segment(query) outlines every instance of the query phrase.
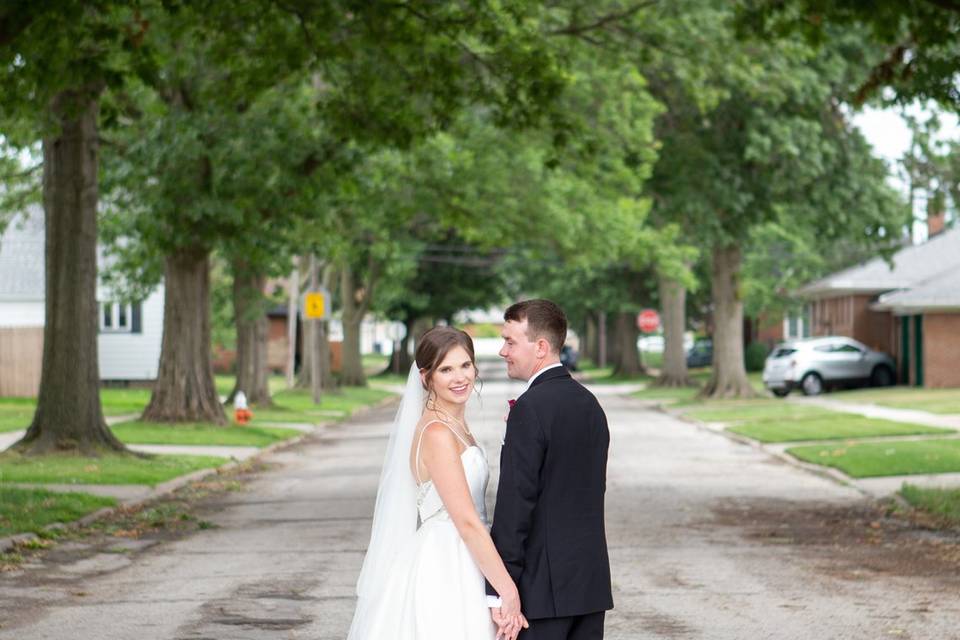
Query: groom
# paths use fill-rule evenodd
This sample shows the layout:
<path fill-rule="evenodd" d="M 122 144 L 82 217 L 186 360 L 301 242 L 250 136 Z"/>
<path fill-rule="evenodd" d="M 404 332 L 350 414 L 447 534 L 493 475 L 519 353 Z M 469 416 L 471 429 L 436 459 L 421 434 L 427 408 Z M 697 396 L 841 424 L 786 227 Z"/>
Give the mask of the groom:
<path fill-rule="evenodd" d="M 604 528 L 604 498 L 609 435 L 606 417 L 595 397 L 574 379 L 560 363 L 560 351 L 566 338 L 567 322 L 562 309 L 547 299 L 521 301 L 508 308 L 504 315 L 503 346 L 499 353 L 507 362 L 509 377 L 527 382 L 526 390 L 511 404 L 501 456 L 500 478 L 491 532 L 495 544 L 519 590 L 523 611 L 531 626 L 520 632 L 520 640 L 601 640 L 605 611 L 613 607 L 609 563 Z M 501 632 L 513 636 L 517 628 L 507 628 L 500 616 L 499 599 L 488 583 L 493 618 Z"/>

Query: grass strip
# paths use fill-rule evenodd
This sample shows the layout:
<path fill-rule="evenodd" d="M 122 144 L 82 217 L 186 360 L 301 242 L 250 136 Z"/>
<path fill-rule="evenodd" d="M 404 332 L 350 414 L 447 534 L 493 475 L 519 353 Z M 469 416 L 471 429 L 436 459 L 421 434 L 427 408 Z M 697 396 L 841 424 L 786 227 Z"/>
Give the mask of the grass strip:
<path fill-rule="evenodd" d="M 237 425 L 221 426 L 209 423 L 183 423 L 171 424 L 131 421 L 117 424 L 111 427 L 112 432 L 123 442 L 129 444 L 195 445 L 218 446 L 248 446 L 263 447 L 298 436 L 301 432 L 294 429 L 248 425 L 244 426 Z"/>
<path fill-rule="evenodd" d="M 104 507 L 115 506 L 117 501 L 113 498 L 96 496 L 80 493 L 57 493 L 41 489 L 6 487 L 0 486 L 0 537 L 29 532 L 39 533 L 44 526 L 58 522 L 71 522 Z"/>
<path fill-rule="evenodd" d="M 101 389 L 101 402 L 104 416 L 114 416 L 140 414 L 148 403 L 151 393 L 149 389 Z M 32 421 L 36 406 L 36 398 L 21 398 L 5 397 L 0 399 L 0 432 L 16 431 L 26 429 Z"/>
<path fill-rule="evenodd" d="M 253 407 L 254 422 L 298 423 L 313 424 L 347 417 L 360 408 L 377 403 L 394 394 L 387 390 L 369 387 L 343 387 L 334 392 L 324 392 L 320 405 L 314 405 L 310 391 L 299 389 L 282 391 L 273 395 L 274 407 Z"/>
<path fill-rule="evenodd" d="M 905 483 L 900 492 L 904 499 L 913 506 L 948 521 L 953 524 L 960 525 L 960 489 L 922 488 Z"/>
<path fill-rule="evenodd" d="M 786 452 L 803 461 L 836 468 L 855 478 L 960 472 L 960 439 L 939 439 L 935 440 L 868 443 L 848 443 L 825 445 L 812 445 L 789 448 Z"/>
<path fill-rule="evenodd" d="M 832 410 L 787 403 L 781 400 L 757 399 L 753 400 L 730 400 L 706 402 L 699 406 L 692 406 L 684 412 L 690 416 L 706 422 L 721 422 L 730 424 L 741 423 L 753 423 L 769 421 L 798 420 L 844 415 Z"/>
<path fill-rule="evenodd" d="M 765 420 L 731 427 L 727 430 L 765 443 L 792 442 L 811 440 L 836 440 L 894 436 L 940 434 L 953 433 L 948 429 L 869 418 L 862 416 L 836 413 L 832 415 L 803 418 L 786 418 L 787 421 Z"/>
<path fill-rule="evenodd" d="M 26 429 L 29 425 L 32 419 L 34 412 L 34 406 L 24 407 L 10 406 L 6 404 L 6 399 L 3 400 L 4 404 L 0 406 L 0 432 L 8 432 Z"/>
<path fill-rule="evenodd" d="M 960 414 L 960 389 L 931 389 L 901 386 L 897 387 L 860 389 L 838 392 L 833 394 L 833 399 L 856 403 L 870 403 L 890 408 L 919 410 L 937 414 Z"/>
<path fill-rule="evenodd" d="M 227 462 L 225 458 L 206 456 L 170 455 L 144 457 L 116 454 L 107 454 L 96 458 L 61 454 L 41 456 L 24 456 L 10 451 L 0 454 L 0 481 L 7 482 L 74 484 L 140 484 L 153 486 L 179 476 L 203 469 L 217 467 Z"/>
<path fill-rule="evenodd" d="M 152 391 L 147 388 L 105 388 L 100 391 L 101 399 L 104 415 L 111 416 L 141 414 L 149 402 Z"/>

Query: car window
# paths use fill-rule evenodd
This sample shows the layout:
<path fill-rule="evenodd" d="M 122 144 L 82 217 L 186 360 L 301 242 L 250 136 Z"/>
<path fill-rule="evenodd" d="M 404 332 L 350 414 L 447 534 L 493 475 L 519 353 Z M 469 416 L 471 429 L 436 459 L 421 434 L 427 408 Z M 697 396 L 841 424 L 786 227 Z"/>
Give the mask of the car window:
<path fill-rule="evenodd" d="M 775 359 L 786 357 L 796 352 L 796 349 L 783 347 L 776 349 L 771 356 Z"/>
<path fill-rule="evenodd" d="M 833 352 L 849 353 L 861 353 L 860 349 L 853 345 L 847 344 L 837 345 Z"/>

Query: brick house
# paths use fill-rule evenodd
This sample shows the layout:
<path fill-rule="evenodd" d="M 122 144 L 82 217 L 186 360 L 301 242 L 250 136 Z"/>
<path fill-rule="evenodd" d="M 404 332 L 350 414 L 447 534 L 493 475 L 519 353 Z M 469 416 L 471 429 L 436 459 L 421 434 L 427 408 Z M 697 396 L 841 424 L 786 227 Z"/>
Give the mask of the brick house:
<path fill-rule="evenodd" d="M 874 310 L 888 312 L 896 319 L 898 330 L 899 378 L 917 386 L 936 387 L 960 387 L 960 279 L 960 269 L 955 268 L 910 289 L 888 293 L 881 296 L 873 306 Z"/>
<path fill-rule="evenodd" d="M 880 257 L 833 274 L 804 286 L 797 293 L 807 300 L 811 335 L 841 335 L 853 338 L 872 348 L 889 353 L 898 362 L 898 379 L 903 384 L 932 387 L 960 387 L 960 368 L 955 366 L 960 352 L 960 227 L 931 235 L 929 241 L 899 249 L 889 263 Z"/>

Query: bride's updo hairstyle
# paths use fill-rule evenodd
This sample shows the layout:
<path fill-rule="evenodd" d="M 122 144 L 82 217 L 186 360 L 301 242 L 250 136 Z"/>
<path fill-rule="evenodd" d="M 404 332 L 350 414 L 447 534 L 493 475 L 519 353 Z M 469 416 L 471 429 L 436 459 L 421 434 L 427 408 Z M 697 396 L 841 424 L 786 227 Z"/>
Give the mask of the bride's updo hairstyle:
<path fill-rule="evenodd" d="M 473 342 L 471 337 L 463 331 L 449 326 L 437 326 L 425 332 L 418 342 L 415 354 L 415 361 L 418 368 L 423 375 L 424 389 L 429 390 L 433 374 L 451 350 L 458 346 L 463 348 L 467 352 L 476 372 L 477 368 Z"/>

